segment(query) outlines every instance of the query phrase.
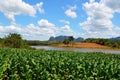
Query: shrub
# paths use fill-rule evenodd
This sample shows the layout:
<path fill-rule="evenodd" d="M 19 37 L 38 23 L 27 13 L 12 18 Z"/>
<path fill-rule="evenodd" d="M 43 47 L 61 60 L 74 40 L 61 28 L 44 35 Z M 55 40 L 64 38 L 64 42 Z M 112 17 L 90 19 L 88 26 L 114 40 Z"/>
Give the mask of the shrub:
<path fill-rule="evenodd" d="M 25 42 L 22 38 L 20 34 L 15 33 L 11 33 L 3 39 L 3 45 L 8 46 L 6 47 L 19 48 L 25 48 L 27 46 Z"/>

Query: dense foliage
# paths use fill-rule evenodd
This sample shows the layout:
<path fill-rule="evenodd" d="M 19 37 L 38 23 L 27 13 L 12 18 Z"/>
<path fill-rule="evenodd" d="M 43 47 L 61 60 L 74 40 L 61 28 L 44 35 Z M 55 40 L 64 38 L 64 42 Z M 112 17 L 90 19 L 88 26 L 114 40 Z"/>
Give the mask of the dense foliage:
<path fill-rule="evenodd" d="M 0 39 L 0 47 L 2 47 L 2 43 L 3 39 L 1 37 Z"/>
<path fill-rule="evenodd" d="M 77 52 L 59 51 L 49 51 L 41 50 L 43 51 L 32 50 L 28 50 L 10 49 L 0 49 L 0 79 L 3 80 L 53 80 L 51 79 L 58 80 L 80 80 L 78 79 L 87 80 L 115 80 L 113 79 L 119 80 L 120 78 L 120 55 L 116 55 L 99 53 L 81 53 Z"/>
<path fill-rule="evenodd" d="M 74 37 L 73 36 L 69 36 L 68 38 L 63 41 L 63 43 L 69 45 L 67 44 L 72 44 L 74 39 Z"/>
<path fill-rule="evenodd" d="M 72 43 L 74 39 L 74 37 L 72 36 L 67 36 L 65 37 L 67 38 L 62 41 L 57 40 L 59 41 L 55 40 L 51 41 L 53 40 L 48 41 L 44 41 L 34 40 L 26 40 L 27 44 L 30 45 L 57 45 L 61 43 L 68 44 Z"/>
<path fill-rule="evenodd" d="M 2 37 L 1 39 L 0 37 L 0 44 L 3 40 Z"/>
<path fill-rule="evenodd" d="M 10 34 L 6 36 L 2 39 L 0 39 L 0 42 L 3 48 L 4 47 L 17 48 L 25 48 L 23 49 L 28 48 L 30 49 L 30 45 L 29 47 L 26 42 L 24 41 L 26 40 L 23 40 L 20 34 L 14 33 L 10 33 Z"/>
<path fill-rule="evenodd" d="M 51 42 L 47 41 L 43 41 L 33 40 L 26 40 L 26 43 L 29 45 L 56 45 L 61 43 L 62 42 L 57 42 L 55 41 Z"/>
<path fill-rule="evenodd" d="M 12 47 L 15 48 L 20 48 L 23 44 L 21 36 L 19 34 L 13 33 L 14 34 L 10 34 L 4 38 L 3 44 L 6 46 Z"/>
<path fill-rule="evenodd" d="M 107 46 L 114 48 L 120 48 L 120 40 L 113 40 L 100 38 L 90 38 L 85 40 L 82 42 L 86 42 L 95 43 Z"/>

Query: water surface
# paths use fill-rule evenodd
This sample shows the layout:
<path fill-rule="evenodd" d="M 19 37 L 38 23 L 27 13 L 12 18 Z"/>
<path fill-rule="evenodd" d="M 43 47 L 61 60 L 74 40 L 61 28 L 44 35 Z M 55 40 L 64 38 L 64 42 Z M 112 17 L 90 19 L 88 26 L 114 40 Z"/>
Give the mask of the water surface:
<path fill-rule="evenodd" d="M 120 50 L 116 50 L 104 49 L 95 49 L 81 48 L 77 48 L 63 47 L 59 47 L 45 46 L 31 46 L 34 48 L 39 49 L 52 50 L 65 50 L 69 51 L 82 52 L 101 52 L 115 54 L 120 54 Z"/>

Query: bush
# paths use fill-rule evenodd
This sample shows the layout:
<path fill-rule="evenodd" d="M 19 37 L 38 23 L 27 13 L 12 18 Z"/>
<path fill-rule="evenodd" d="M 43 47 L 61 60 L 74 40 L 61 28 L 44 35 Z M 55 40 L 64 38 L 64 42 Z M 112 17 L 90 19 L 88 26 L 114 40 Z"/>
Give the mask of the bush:
<path fill-rule="evenodd" d="M 8 46 L 6 47 L 17 48 L 23 48 L 27 47 L 27 46 L 25 42 L 22 38 L 20 34 L 15 33 L 11 33 L 3 39 L 3 45 Z"/>

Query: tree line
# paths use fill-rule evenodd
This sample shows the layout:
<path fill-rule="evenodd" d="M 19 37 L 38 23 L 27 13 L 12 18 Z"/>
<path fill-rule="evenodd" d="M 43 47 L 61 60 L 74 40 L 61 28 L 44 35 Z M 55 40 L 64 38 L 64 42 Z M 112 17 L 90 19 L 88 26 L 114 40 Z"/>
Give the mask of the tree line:
<path fill-rule="evenodd" d="M 83 42 L 96 43 L 102 45 L 108 46 L 114 48 L 120 48 L 120 40 L 113 40 L 100 38 L 89 38 L 87 39 L 81 42 Z"/>
<path fill-rule="evenodd" d="M 25 49 L 28 48 L 32 48 L 28 45 L 56 45 L 60 43 L 64 43 L 66 45 L 71 44 L 72 45 L 74 41 L 74 37 L 72 36 L 70 36 L 62 42 L 55 42 L 41 41 L 33 41 L 23 40 L 20 34 L 14 33 L 10 33 L 10 34 L 4 37 L 5 38 L 0 38 L 0 47 L 4 47 L 17 48 L 21 48 Z M 88 38 L 88 39 L 81 41 L 83 42 L 96 43 L 102 45 L 108 46 L 114 48 L 120 48 L 120 40 L 114 40 L 99 38 Z"/>

